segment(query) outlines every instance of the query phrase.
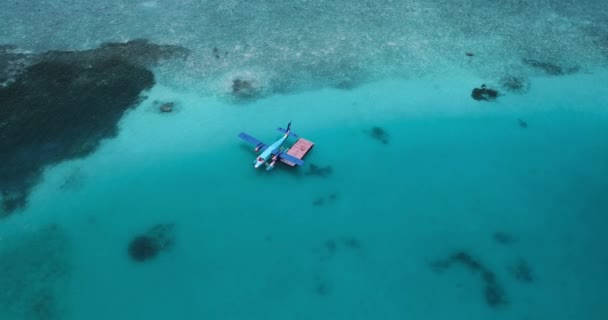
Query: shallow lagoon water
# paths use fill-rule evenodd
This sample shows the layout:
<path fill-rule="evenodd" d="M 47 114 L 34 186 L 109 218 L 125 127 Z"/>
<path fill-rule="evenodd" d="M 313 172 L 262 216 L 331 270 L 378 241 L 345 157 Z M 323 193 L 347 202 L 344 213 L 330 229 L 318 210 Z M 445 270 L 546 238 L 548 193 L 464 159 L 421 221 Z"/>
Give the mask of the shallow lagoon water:
<path fill-rule="evenodd" d="M 139 318 L 296 319 L 498 318 L 503 319 L 540 318 L 569 319 L 576 316 L 599 320 L 606 314 L 604 270 L 608 259 L 604 249 L 607 203 L 603 194 L 607 190 L 608 162 L 606 90 L 592 84 L 606 80 L 605 73 L 553 78 L 533 78 L 531 91 L 525 95 L 508 94 L 491 103 L 472 100 L 468 91 L 482 80 L 469 78 L 380 81 L 351 90 L 330 89 L 271 97 L 236 106 L 183 89 L 177 90 L 159 85 L 144 94 L 147 98 L 121 120 L 119 137 L 105 141 L 98 151 L 84 159 L 65 162 L 47 169 L 43 180 L 32 193 L 28 209 L 1 224 L 2 246 L 9 247 L 25 235 L 51 222 L 69 234 L 71 271 L 56 299 L 65 307 L 60 318 L 71 319 Z M 250 164 L 255 156 L 251 147 L 235 137 L 242 130 L 266 142 L 280 137 L 276 128 L 291 120 L 294 132 L 316 143 L 302 168 L 277 167 L 273 172 L 254 170 Z M 146 263 L 136 263 L 128 257 L 127 246 L 135 235 L 158 223 L 174 223 L 176 232 L 175 247 Z M 494 308 L 486 303 L 482 278 L 461 264 L 437 272 L 432 263 L 464 250 L 494 273 L 509 302 Z M 521 258 L 530 266 L 533 283 L 518 281 L 511 271 Z M 176 112 L 164 115 L 156 111 L 154 100 L 176 100 Z M 327 177 L 307 175 L 309 163 L 333 168 Z M 380 126 L 389 136 L 386 144 L 370 136 L 369 129 Z M 3 310 L 10 318 L 19 319 L 19 310 Z M 529 125 L 525 128 L 517 124 L 520 118 Z"/>

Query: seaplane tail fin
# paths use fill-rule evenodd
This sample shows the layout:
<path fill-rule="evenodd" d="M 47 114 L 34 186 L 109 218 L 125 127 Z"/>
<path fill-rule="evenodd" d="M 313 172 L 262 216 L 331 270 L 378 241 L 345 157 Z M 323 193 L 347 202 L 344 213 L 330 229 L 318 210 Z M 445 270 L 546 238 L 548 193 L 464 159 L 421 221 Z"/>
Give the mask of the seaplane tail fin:
<path fill-rule="evenodd" d="M 296 138 L 298 138 L 298 135 L 292 132 L 291 131 L 290 126 L 291 128 L 291 121 L 290 121 L 287 126 L 287 129 L 282 128 L 278 128 L 279 131 L 283 133 L 289 134 L 289 136 Z"/>

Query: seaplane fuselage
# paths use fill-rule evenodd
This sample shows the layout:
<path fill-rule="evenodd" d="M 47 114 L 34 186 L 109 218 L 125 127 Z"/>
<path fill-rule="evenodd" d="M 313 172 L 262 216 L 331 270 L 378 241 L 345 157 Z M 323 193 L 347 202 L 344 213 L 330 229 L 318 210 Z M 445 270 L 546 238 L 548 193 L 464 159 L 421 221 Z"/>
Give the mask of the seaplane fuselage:
<path fill-rule="evenodd" d="M 279 149 L 284 142 L 289 136 L 289 133 L 286 133 L 284 136 L 272 144 L 261 153 L 253 162 L 253 164 L 256 169 L 258 168 L 267 161 L 272 155 L 275 150 Z M 271 167 L 275 167 L 274 166 L 279 157 L 275 156 L 274 156 L 272 160 L 273 160 L 270 164 Z"/>

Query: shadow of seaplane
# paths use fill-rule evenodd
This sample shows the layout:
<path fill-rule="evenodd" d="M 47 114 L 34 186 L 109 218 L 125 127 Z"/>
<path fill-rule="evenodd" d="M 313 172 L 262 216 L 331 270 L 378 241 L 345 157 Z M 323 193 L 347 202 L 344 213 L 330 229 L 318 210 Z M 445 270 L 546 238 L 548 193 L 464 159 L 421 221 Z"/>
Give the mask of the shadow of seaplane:
<path fill-rule="evenodd" d="M 302 166 L 304 161 L 286 153 L 287 152 L 286 148 L 282 147 L 283 143 L 290 137 L 299 138 L 296 134 L 292 133 L 290 127 L 292 122 L 288 122 L 287 129 L 279 128 L 277 129 L 285 134 L 278 140 L 273 143 L 269 146 L 253 137 L 243 132 L 239 133 L 238 137 L 255 146 L 254 152 L 263 152 L 253 161 L 253 165 L 256 169 L 265 163 L 267 171 L 272 170 L 275 166 L 278 160 L 286 161 L 292 164 Z M 271 162 L 267 163 L 270 158 Z"/>

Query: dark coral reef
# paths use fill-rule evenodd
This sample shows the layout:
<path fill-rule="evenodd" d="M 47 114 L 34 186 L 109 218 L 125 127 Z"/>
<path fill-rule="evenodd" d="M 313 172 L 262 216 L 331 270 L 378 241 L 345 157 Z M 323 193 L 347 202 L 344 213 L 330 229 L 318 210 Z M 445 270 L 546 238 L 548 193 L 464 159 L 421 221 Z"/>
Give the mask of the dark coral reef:
<path fill-rule="evenodd" d="M 389 142 L 389 135 L 387 131 L 384 128 L 375 126 L 376 127 L 373 127 L 369 130 L 364 130 L 365 134 L 366 133 L 372 138 L 382 143 L 383 144 L 388 144 Z"/>
<path fill-rule="evenodd" d="M 456 252 L 446 259 L 436 261 L 432 263 L 432 267 L 437 271 L 444 271 L 455 264 L 459 264 L 468 268 L 472 272 L 481 276 L 484 284 L 483 295 L 488 306 L 495 308 L 508 303 L 506 292 L 497 280 L 495 273 L 466 251 L 459 251 Z"/>
<path fill-rule="evenodd" d="M 143 262 L 157 257 L 161 252 L 169 250 L 173 247 L 175 239 L 174 228 L 174 224 L 156 224 L 143 233 L 135 236 L 130 243 L 128 247 L 128 253 L 132 259 L 138 262 Z"/>
<path fill-rule="evenodd" d="M 26 206 L 29 191 L 36 185 L 45 167 L 66 160 L 87 156 L 95 150 L 103 139 L 114 137 L 118 133 L 117 124 L 125 112 L 139 102 L 141 92 L 152 87 L 155 82 L 153 73 L 148 69 L 161 59 L 186 56 L 189 52 L 181 47 L 152 44 L 144 40 L 135 40 L 125 43 L 106 43 L 95 49 L 80 51 L 50 51 L 39 54 L 19 53 L 13 49 L 0 50 L 0 77 L 5 79 L 0 89 L 0 190 L 2 197 L 0 216 L 6 216 Z"/>
<path fill-rule="evenodd" d="M 28 55 L 21 52 L 17 47 L 9 45 L 0 45 L 0 88 L 4 87 L 8 85 L 13 82 L 16 75 L 22 72 L 25 67 L 26 66 L 31 63 L 31 59 L 32 55 Z"/>
<path fill-rule="evenodd" d="M 510 245 L 516 242 L 517 238 L 513 235 L 507 232 L 501 231 L 496 231 L 492 236 L 495 242 L 502 245 Z"/>
<path fill-rule="evenodd" d="M 517 119 L 518 125 L 519 127 L 524 129 L 528 128 L 528 123 L 524 120 L 520 118 Z"/>
<path fill-rule="evenodd" d="M 472 98 L 478 101 L 492 101 L 496 99 L 498 97 L 499 93 L 497 90 L 489 88 L 484 84 L 482 84 L 480 88 L 474 88 L 471 93 Z"/>
<path fill-rule="evenodd" d="M 69 285 L 70 274 L 72 269 L 71 260 L 71 240 L 58 225 L 50 225 L 34 230 L 28 230 L 19 237 L 4 240 L 8 244 L 0 249 L 0 302 L 0 319 L 19 319 L 48 320 L 65 319 L 65 315 L 68 305 L 60 298 L 65 295 Z"/>
<path fill-rule="evenodd" d="M 305 175 L 310 176 L 326 177 L 330 175 L 332 173 L 332 169 L 331 165 L 328 165 L 324 167 L 314 164 L 311 163 L 309 166 L 308 171 L 305 172 Z"/>
<path fill-rule="evenodd" d="M 530 88 L 530 82 L 528 78 L 521 76 L 509 75 L 505 75 L 500 79 L 500 83 L 502 87 L 508 91 L 513 93 L 522 94 L 528 92 Z"/>
<path fill-rule="evenodd" d="M 246 79 L 234 78 L 232 86 L 232 94 L 239 99 L 248 100 L 255 98 L 259 94 L 258 89 L 254 86 L 252 81 Z"/>
<path fill-rule="evenodd" d="M 525 58 L 521 60 L 524 64 L 532 68 L 543 72 L 548 75 L 554 76 L 558 76 L 575 73 L 580 70 L 578 66 L 568 67 L 561 66 L 555 63 L 544 61 L 529 58 Z"/>
<path fill-rule="evenodd" d="M 314 279 L 316 283 L 315 286 L 315 291 L 317 295 L 322 296 L 327 296 L 331 294 L 333 289 L 331 284 L 328 280 L 323 277 L 319 275 L 315 275 Z"/>
<path fill-rule="evenodd" d="M 358 250 L 362 247 L 361 243 L 359 239 L 353 236 L 344 236 L 337 239 L 329 239 L 324 242 L 324 247 L 328 256 L 332 256 L 336 253 L 339 248 L 344 248 L 352 250 Z"/>
<path fill-rule="evenodd" d="M 331 203 L 335 202 L 337 198 L 337 194 L 336 193 L 332 193 L 327 196 L 324 196 L 316 198 L 312 203 L 315 206 L 322 206 L 327 203 L 331 204 Z"/>
<path fill-rule="evenodd" d="M 357 237 L 351 236 L 342 236 L 337 238 L 328 239 L 323 242 L 323 251 L 319 260 L 320 261 L 326 263 L 330 262 L 336 255 L 340 253 L 342 249 L 346 249 L 350 251 L 356 255 L 361 256 L 362 243 Z M 315 291 L 318 296 L 328 296 L 334 291 L 334 287 L 331 282 L 331 279 L 321 274 L 317 274 L 315 277 Z"/>
<path fill-rule="evenodd" d="M 532 269 L 527 261 L 523 259 L 519 259 L 516 263 L 508 267 L 508 270 L 513 277 L 520 282 L 527 283 L 534 283 L 534 275 Z"/>

